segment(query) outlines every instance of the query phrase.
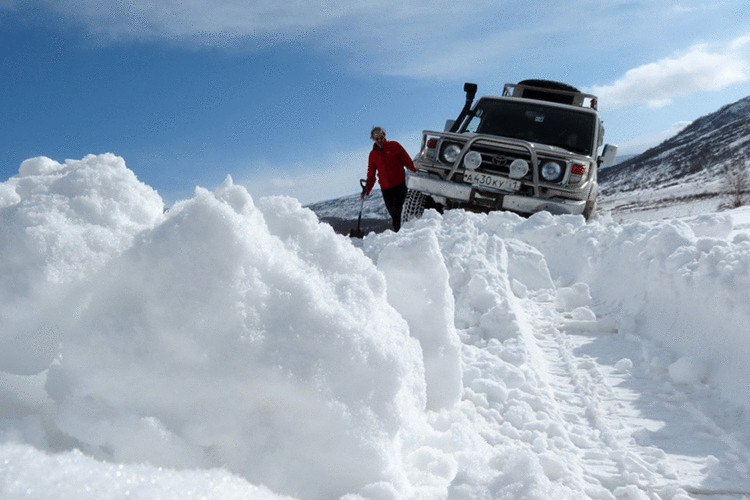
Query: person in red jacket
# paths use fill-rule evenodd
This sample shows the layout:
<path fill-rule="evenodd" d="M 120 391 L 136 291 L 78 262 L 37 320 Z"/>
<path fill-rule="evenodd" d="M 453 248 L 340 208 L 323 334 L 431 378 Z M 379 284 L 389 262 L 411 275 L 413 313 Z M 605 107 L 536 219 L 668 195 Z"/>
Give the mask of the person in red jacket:
<path fill-rule="evenodd" d="M 416 172 L 413 162 L 404 148 L 397 141 L 386 141 L 386 131 L 381 127 L 374 127 L 371 131 L 371 138 L 374 142 L 373 148 L 369 155 L 366 185 L 361 197 L 369 195 L 376 181 L 376 173 L 386 207 L 392 219 L 394 231 L 398 232 L 401 224 L 401 215 L 404 202 L 407 192 L 404 167 Z"/>

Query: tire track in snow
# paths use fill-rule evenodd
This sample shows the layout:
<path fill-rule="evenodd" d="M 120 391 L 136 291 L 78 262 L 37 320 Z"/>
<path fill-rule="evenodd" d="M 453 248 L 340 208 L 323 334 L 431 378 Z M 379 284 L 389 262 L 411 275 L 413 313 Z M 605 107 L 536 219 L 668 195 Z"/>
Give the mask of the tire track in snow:
<path fill-rule="evenodd" d="M 580 321 L 557 310 L 548 293 L 522 300 L 535 342 L 549 371 L 544 374 L 572 443 L 578 447 L 577 455 L 586 483 L 603 486 L 617 498 L 638 498 L 643 495 L 652 498 L 750 498 L 750 451 L 740 438 L 730 435 L 708 412 L 712 405 L 722 404 L 707 394 L 689 394 L 677 388 L 668 380 L 653 376 L 653 363 L 647 364 L 648 342 L 633 336 L 618 334 L 612 324 L 598 319 Z M 680 449 L 673 444 L 681 441 Z"/>

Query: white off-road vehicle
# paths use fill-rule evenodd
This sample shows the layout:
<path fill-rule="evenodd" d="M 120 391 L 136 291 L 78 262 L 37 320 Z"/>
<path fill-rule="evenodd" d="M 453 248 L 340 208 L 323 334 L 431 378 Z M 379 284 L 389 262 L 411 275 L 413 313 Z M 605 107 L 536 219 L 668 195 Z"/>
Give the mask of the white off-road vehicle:
<path fill-rule="evenodd" d="M 448 120 L 444 131 L 424 130 L 420 154 L 414 159 L 418 172 L 407 177 L 408 191 L 402 218 L 403 222 L 421 216 L 425 207 L 439 209 L 462 208 L 474 211 L 508 210 L 523 214 L 529 214 L 545 210 L 555 214 L 581 214 L 588 219 L 595 211 L 598 192 L 597 173 L 599 165 L 614 163 L 617 147 L 608 145 L 598 152 L 603 142 L 604 128 L 597 110 L 597 97 L 562 83 L 543 80 L 525 80 L 517 84 L 505 84 L 502 96 L 484 96 L 472 107 L 478 85 L 465 83 L 466 103 L 456 120 Z"/>

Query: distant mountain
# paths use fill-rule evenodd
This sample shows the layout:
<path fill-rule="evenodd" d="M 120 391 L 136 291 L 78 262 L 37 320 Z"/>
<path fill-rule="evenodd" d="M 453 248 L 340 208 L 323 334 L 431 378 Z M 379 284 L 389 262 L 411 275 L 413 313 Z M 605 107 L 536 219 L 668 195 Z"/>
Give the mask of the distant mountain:
<path fill-rule="evenodd" d="M 317 217 L 331 217 L 346 218 L 357 217 L 362 204 L 359 193 L 326 201 L 305 205 L 319 216 Z M 371 193 L 365 200 L 362 209 L 362 214 L 363 218 L 388 218 L 389 216 L 384 204 L 381 193 L 379 189 L 374 189 Z"/>
<path fill-rule="evenodd" d="M 641 154 L 599 172 L 599 180 L 604 197 L 619 193 L 638 190 L 662 190 L 679 185 L 692 184 L 696 194 L 712 192 L 718 194 L 722 168 L 733 162 L 750 159 L 750 97 L 746 97 L 715 112 L 700 118 L 671 138 Z"/>
<path fill-rule="evenodd" d="M 636 154 L 632 154 L 624 155 L 618 153 L 616 160 L 615 166 L 619 165 L 639 155 L 640 153 Z M 607 168 L 612 168 L 610 167 L 606 167 Z M 603 169 L 604 167 L 600 167 Z"/>
<path fill-rule="evenodd" d="M 347 234 L 353 229 L 357 228 L 360 208 L 362 209 L 362 219 L 360 223 L 360 229 L 365 235 L 371 231 L 380 232 L 386 229 L 392 228 L 391 220 L 384 203 L 380 189 L 374 189 L 362 204 L 359 193 L 352 195 L 306 205 L 310 209 L 316 214 L 321 221 L 326 222 L 332 226 L 337 233 Z"/>

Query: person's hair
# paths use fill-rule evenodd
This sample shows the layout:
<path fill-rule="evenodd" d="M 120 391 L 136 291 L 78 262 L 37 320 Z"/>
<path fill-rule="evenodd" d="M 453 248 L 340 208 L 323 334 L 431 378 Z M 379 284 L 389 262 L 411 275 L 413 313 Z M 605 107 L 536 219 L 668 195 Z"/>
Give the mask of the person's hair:
<path fill-rule="evenodd" d="M 385 135 L 385 130 L 381 127 L 380 126 L 376 126 L 372 128 L 370 133 L 370 137 L 372 140 L 374 133 L 382 131 Z"/>

